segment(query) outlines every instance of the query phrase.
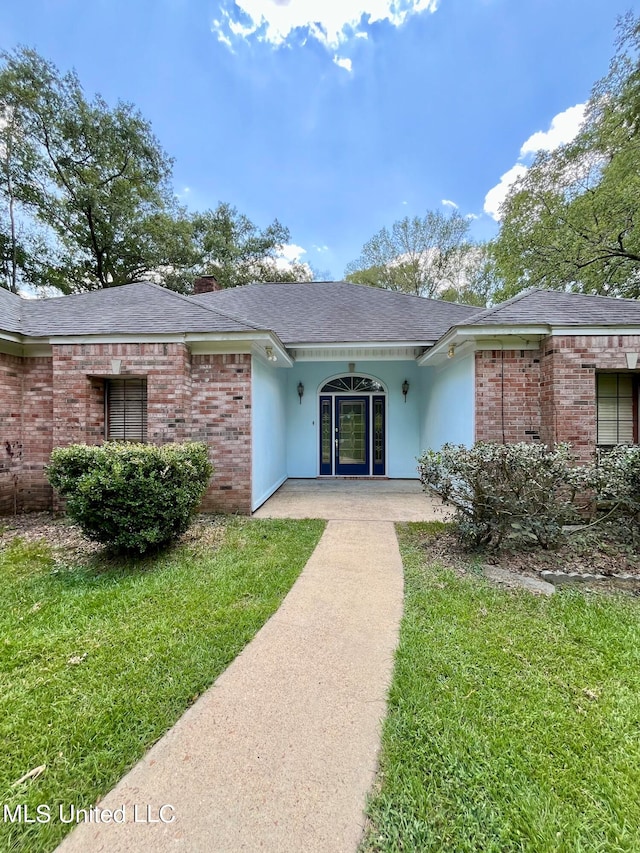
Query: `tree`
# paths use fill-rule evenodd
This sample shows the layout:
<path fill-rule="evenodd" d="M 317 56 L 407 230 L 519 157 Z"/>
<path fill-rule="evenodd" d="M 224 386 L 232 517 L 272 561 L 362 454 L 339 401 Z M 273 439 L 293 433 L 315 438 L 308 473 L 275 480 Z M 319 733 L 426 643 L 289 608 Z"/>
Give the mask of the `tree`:
<path fill-rule="evenodd" d="M 89 102 L 74 71 L 61 76 L 56 66 L 40 57 L 34 50 L 23 49 L 1 55 L 5 65 L 0 72 L 0 102 L 5 120 L 3 135 L 2 193 L 7 219 L 15 226 L 16 211 L 40 224 L 44 238 L 41 254 L 25 270 L 30 285 L 52 285 L 64 293 L 113 286 L 137 280 L 164 266 L 172 267 L 191 260 L 190 229 L 170 190 L 171 160 L 162 150 L 148 123 L 132 105 L 120 102 L 111 109 L 99 95 Z M 15 289 L 17 277 L 18 245 L 16 229 L 10 231 L 9 283 Z"/>
<path fill-rule="evenodd" d="M 438 292 L 438 298 L 447 301 L 481 307 L 485 307 L 493 302 L 495 294 L 499 286 L 495 262 L 487 244 L 468 244 L 460 249 L 457 283 L 453 283 Z"/>
<path fill-rule="evenodd" d="M 484 249 L 468 242 L 469 221 L 454 210 L 448 217 L 439 211 L 428 211 L 424 217 L 404 218 L 394 223 L 390 231 L 385 227 L 372 237 L 363 247 L 360 258 L 350 263 L 345 270 L 347 280 L 420 296 L 434 297 L 446 292 L 451 301 L 457 301 L 462 294 L 482 300 L 482 295 L 475 294 L 473 282 L 481 279 L 480 270 L 485 262 Z"/>
<path fill-rule="evenodd" d="M 609 74 L 595 86 L 589 102 L 584 124 L 573 141 L 551 152 L 540 152 L 529 170 L 512 188 L 502 208 L 502 228 L 493 248 L 497 268 L 506 283 L 500 297 L 510 296 L 526 287 L 537 286 L 635 298 L 640 297 L 640 144 L 638 107 L 640 103 L 639 22 L 628 16 L 619 22 L 619 53 L 612 61 Z"/>
<path fill-rule="evenodd" d="M 174 271 L 167 277 L 176 288 L 187 291 L 195 278 L 202 275 L 213 275 L 224 288 L 255 282 L 276 281 L 310 281 L 313 273 L 305 263 L 293 262 L 283 266 L 279 261 L 282 247 L 290 241 L 290 231 L 277 220 L 261 230 L 245 215 L 229 204 L 220 202 L 216 209 L 194 214 L 190 221 L 192 245 L 192 258 L 188 265 Z"/>

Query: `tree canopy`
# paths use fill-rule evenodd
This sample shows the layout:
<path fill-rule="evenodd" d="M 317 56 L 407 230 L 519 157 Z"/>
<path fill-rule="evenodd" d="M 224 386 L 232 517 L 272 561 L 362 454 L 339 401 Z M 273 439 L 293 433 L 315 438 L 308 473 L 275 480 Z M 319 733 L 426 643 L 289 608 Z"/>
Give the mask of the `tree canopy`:
<path fill-rule="evenodd" d="M 637 298 L 640 294 L 640 21 L 627 14 L 619 23 L 618 49 L 607 76 L 595 85 L 587 107 L 585 121 L 574 140 L 550 152 L 540 152 L 531 166 L 512 188 L 503 205 L 501 231 L 492 248 L 498 271 L 504 280 L 504 288 L 500 296 L 509 296 L 526 287 L 537 286 Z"/>
<path fill-rule="evenodd" d="M 313 274 L 308 265 L 296 262 L 283 265 L 279 262 L 281 249 L 290 241 L 290 231 L 276 219 L 264 229 L 260 229 L 245 215 L 229 204 L 220 202 L 216 208 L 192 215 L 189 220 L 192 244 L 192 255 L 190 263 L 167 274 L 167 281 L 177 289 L 188 290 L 190 283 L 197 277 L 203 275 L 214 275 L 221 286 L 230 287 L 256 282 L 275 281 L 310 281 Z"/>
<path fill-rule="evenodd" d="M 485 248 L 469 241 L 469 221 L 455 210 L 448 216 L 439 211 L 430 210 L 422 217 L 404 218 L 395 222 L 390 230 L 385 227 L 375 234 L 363 247 L 360 257 L 346 267 L 346 280 L 419 296 L 447 298 L 451 301 L 462 301 L 480 305 L 486 304 L 491 283 L 490 264 Z"/>
<path fill-rule="evenodd" d="M 32 50 L 22 49 L 12 54 L 3 54 L 4 66 L 0 74 L 0 98 L 5 120 L 1 140 L 5 153 L 3 190 L 8 207 L 21 211 L 23 221 L 31 219 L 30 240 L 37 231 L 41 249 L 29 272 L 33 284 L 53 286 L 65 292 L 118 285 L 144 277 L 159 265 L 179 262 L 188 248 L 188 231 L 180 221 L 169 181 L 173 164 L 152 133 L 150 125 L 132 105 L 120 102 L 111 109 L 100 96 L 88 100 L 74 71 L 62 76 L 56 67 Z"/>
<path fill-rule="evenodd" d="M 132 104 L 119 102 L 112 108 L 98 95 L 89 100 L 75 72 L 61 73 L 56 66 L 31 49 L 24 48 L 0 55 L 0 221 L 0 285 L 17 292 L 20 286 L 53 287 L 65 293 L 115 286 L 147 278 L 187 293 L 197 275 L 214 274 L 223 286 L 233 286 L 251 281 L 309 279 L 312 275 L 304 263 L 284 266 L 278 257 L 290 231 L 276 220 L 262 231 L 230 204 L 222 203 L 214 210 L 191 214 L 179 205 L 171 187 L 172 161 L 162 148 L 148 123 Z"/>

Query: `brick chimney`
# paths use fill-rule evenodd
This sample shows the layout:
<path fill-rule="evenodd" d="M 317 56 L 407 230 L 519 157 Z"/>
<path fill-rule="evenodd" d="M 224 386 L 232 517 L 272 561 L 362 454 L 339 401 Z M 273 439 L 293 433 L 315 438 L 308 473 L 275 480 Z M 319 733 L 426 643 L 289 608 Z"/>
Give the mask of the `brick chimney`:
<path fill-rule="evenodd" d="M 223 288 L 214 275 L 206 275 L 197 278 L 194 280 L 193 293 L 195 295 L 222 290 Z"/>

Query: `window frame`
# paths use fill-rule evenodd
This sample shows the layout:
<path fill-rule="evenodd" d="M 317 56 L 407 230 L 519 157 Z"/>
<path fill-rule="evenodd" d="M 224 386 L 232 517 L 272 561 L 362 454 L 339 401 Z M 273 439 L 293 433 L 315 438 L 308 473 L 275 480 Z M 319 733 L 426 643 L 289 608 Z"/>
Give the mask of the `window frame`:
<path fill-rule="evenodd" d="M 619 440 L 620 432 L 620 402 L 619 383 L 620 377 L 631 378 L 632 419 L 632 444 L 636 446 L 639 442 L 638 418 L 640 387 L 640 374 L 630 371 L 612 371 L 600 370 L 595 375 L 596 409 L 596 448 L 609 448 L 628 445 L 629 442 Z M 617 381 L 617 392 L 615 398 L 609 398 L 616 400 L 616 431 L 618 439 L 615 443 L 600 441 L 600 401 L 601 397 L 600 380 L 601 376 L 615 376 Z"/>
<path fill-rule="evenodd" d="M 105 377 L 104 386 L 104 410 L 105 440 L 136 443 L 147 443 L 148 427 L 148 385 L 146 376 L 131 376 L 121 377 Z M 118 435 L 113 435 L 112 416 L 114 399 L 122 403 L 122 429 L 117 429 Z M 118 385 L 124 389 L 122 396 L 118 398 L 114 397 L 113 389 Z M 131 415 L 130 424 L 127 423 L 127 412 L 129 408 Z M 130 398 L 127 398 L 127 388 L 132 389 Z M 133 394 L 134 389 L 138 391 L 138 395 Z"/>

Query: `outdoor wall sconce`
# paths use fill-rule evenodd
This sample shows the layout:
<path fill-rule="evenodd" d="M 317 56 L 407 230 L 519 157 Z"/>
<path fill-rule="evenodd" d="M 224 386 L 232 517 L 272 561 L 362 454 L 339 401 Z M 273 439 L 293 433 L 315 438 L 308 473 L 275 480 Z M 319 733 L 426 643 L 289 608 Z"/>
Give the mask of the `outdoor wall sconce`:
<path fill-rule="evenodd" d="M 304 392 L 304 387 L 302 383 L 303 382 L 299 382 L 297 386 L 297 391 L 299 398 L 299 402 L 301 406 L 302 399 Z"/>
<path fill-rule="evenodd" d="M 273 349 L 271 346 L 266 346 L 265 349 L 266 356 L 269 361 L 273 362 L 277 361 L 277 356 L 274 354 Z"/>
<path fill-rule="evenodd" d="M 452 359 L 455 355 L 455 344 L 451 344 L 448 349 L 447 358 Z"/>
<path fill-rule="evenodd" d="M 111 374 L 117 375 L 121 373 L 122 361 L 121 359 L 111 359 Z"/>
<path fill-rule="evenodd" d="M 402 384 L 402 392 L 404 396 L 404 401 L 406 405 L 406 399 L 409 388 L 409 384 L 407 380 L 405 379 Z"/>

